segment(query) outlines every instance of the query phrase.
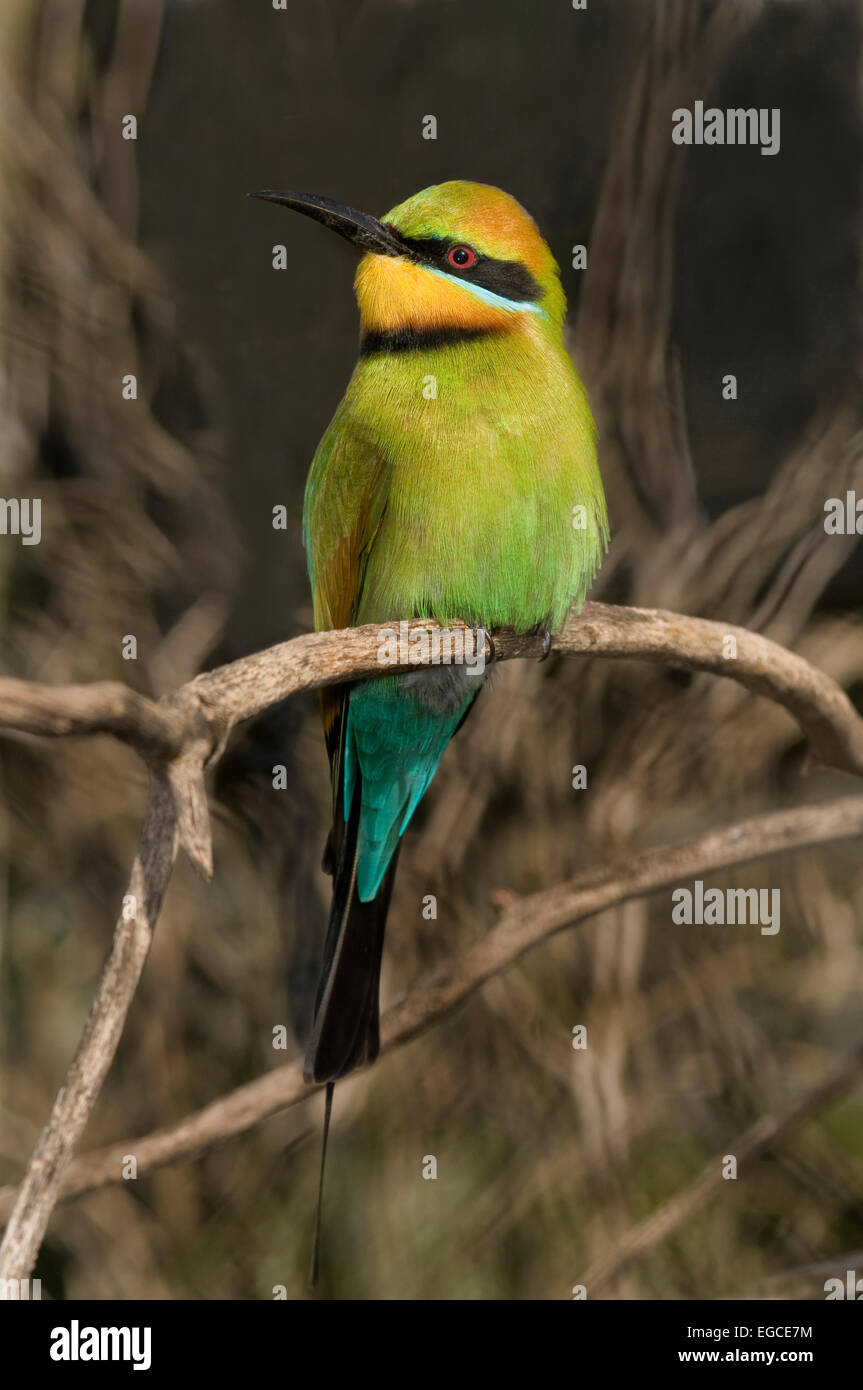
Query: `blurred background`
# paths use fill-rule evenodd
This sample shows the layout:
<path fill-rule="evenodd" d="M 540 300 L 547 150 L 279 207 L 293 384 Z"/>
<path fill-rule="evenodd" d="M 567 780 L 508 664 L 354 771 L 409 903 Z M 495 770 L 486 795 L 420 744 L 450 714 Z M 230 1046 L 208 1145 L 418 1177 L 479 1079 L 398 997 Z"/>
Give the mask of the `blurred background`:
<path fill-rule="evenodd" d="M 259 0 L 4 0 L 0 13 L 0 478 L 3 496 L 42 498 L 42 543 L 0 545 L 0 671 L 46 683 L 118 678 L 157 696 L 202 670 L 311 628 L 300 521 L 304 474 L 353 368 L 357 339 L 351 250 L 310 222 L 245 198 L 258 186 L 307 188 L 380 214 L 423 186 L 456 177 L 502 185 L 532 212 L 557 255 L 570 305 L 569 340 L 597 416 L 614 543 L 591 597 L 723 618 L 791 645 L 863 701 L 863 568 L 852 537 L 824 536 L 824 501 L 863 485 L 859 311 L 861 6 L 858 0 L 611 0 L 577 12 L 564 0 L 321 0 L 280 11 Z M 839 843 L 709 877 L 708 885 L 781 888 L 782 929 L 673 926 L 669 893 L 626 905 L 548 941 L 426 1035 L 337 1089 L 320 1294 L 342 1298 L 567 1299 L 577 1277 L 755 1121 L 806 1089 L 863 1039 L 863 867 L 857 845 Z M 850 777 L 807 767 L 798 729 L 784 712 L 731 684 L 641 664 L 555 659 L 504 666 L 445 762 L 406 839 L 387 936 L 383 1005 L 490 928 L 499 891 L 527 894 L 592 866 L 753 813 L 854 790 Z M 236 733 L 213 786 L 217 871 L 210 887 L 179 861 L 141 987 L 84 1146 L 147 1134 L 287 1060 L 271 1043 L 281 1023 L 300 1054 L 318 967 L 329 883 L 319 870 L 330 796 L 316 697 L 310 693 Z M 9 736 L 0 745 L 1 1182 L 17 1182 L 74 1049 L 110 939 L 146 802 L 144 765 L 110 738 L 48 742 Z M 321 1111 L 318 1097 L 199 1157 L 57 1208 L 36 1274 L 55 1298 L 271 1298 L 274 1284 L 305 1298 Z M 849 1090 L 612 1281 L 606 1298 L 823 1297 L 822 1263 L 860 1270 L 863 1245 L 863 1096 Z M 693 103 L 781 109 L 781 151 L 673 145 L 670 112 Z M 573 1025 L 587 1024 L 589 1049 L 572 1050 Z M 588 789 L 572 790 L 572 765 L 587 765 Z M 137 635 L 138 661 L 121 659 L 124 635 Z M 737 375 L 738 399 L 722 399 L 724 374 Z M 437 921 L 422 918 L 425 894 L 438 895 Z M 578 243 L 588 245 L 588 269 L 570 268 Z M 437 1181 L 422 1180 L 423 1156 L 437 1157 Z M 137 141 L 121 138 L 125 115 L 137 115 Z M 287 246 L 287 269 L 272 269 L 274 244 Z M 421 138 L 425 115 L 437 116 L 437 140 Z M 288 508 L 288 530 L 272 529 L 276 505 Z M 138 377 L 136 401 L 121 394 L 126 373 Z M 288 767 L 287 791 L 272 788 L 277 764 Z"/>

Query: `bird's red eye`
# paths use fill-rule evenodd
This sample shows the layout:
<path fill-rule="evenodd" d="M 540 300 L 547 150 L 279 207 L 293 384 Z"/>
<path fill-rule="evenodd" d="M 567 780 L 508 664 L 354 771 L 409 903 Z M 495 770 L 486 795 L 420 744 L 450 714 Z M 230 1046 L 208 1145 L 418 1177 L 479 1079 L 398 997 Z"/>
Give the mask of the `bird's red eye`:
<path fill-rule="evenodd" d="M 477 261 L 476 253 L 467 245 L 460 244 L 454 246 L 447 252 L 446 259 L 448 263 L 456 269 L 463 270 L 472 267 Z"/>

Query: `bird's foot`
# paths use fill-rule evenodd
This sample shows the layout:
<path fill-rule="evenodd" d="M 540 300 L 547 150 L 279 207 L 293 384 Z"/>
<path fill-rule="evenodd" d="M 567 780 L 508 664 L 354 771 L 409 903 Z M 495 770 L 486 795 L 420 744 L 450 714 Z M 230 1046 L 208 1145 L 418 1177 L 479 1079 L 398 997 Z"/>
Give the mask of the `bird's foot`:
<path fill-rule="evenodd" d="M 474 647 L 475 653 L 478 649 L 478 643 L 481 635 L 488 644 L 488 655 L 485 659 L 485 665 L 493 663 L 496 657 L 496 650 L 494 641 L 490 630 L 481 623 L 471 623 L 469 625 L 474 635 Z"/>
<path fill-rule="evenodd" d="M 541 656 L 537 660 L 541 662 L 546 660 L 551 652 L 552 640 L 552 636 L 547 621 L 543 621 L 536 624 L 528 630 L 528 635 L 537 635 L 542 637 L 543 641 L 543 648 Z"/>

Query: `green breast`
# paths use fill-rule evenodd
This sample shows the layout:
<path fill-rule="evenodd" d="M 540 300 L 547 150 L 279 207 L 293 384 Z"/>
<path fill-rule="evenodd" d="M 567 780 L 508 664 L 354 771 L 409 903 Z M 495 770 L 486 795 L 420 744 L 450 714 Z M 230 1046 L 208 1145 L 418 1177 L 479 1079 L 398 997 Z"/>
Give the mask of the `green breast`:
<path fill-rule="evenodd" d="M 474 339 L 422 351 L 382 353 L 360 359 L 343 404 L 344 419 L 382 450 L 390 466 L 386 503 L 367 561 L 357 622 L 374 622 L 415 615 L 526 628 L 548 619 L 554 629 L 562 623 L 573 600 L 582 603 L 608 538 L 605 505 L 596 459 L 594 428 L 584 390 L 563 348 L 538 334 L 514 333 Z"/>

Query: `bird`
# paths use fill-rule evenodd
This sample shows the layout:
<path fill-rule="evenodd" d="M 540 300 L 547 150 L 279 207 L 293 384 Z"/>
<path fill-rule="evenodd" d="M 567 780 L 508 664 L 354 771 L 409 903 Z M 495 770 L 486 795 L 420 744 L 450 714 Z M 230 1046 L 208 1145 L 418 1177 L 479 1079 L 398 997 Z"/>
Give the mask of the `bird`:
<path fill-rule="evenodd" d="M 597 456 L 597 435 L 586 392 L 564 344 L 565 297 L 558 266 L 535 221 L 513 196 L 489 184 L 454 179 L 426 188 L 378 218 L 321 195 L 262 188 L 253 195 L 314 219 L 346 239 L 360 255 L 354 284 L 360 319 L 358 359 L 345 393 L 312 461 L 305 490 L 303 523 L 316 631 L 414 618 L 555 634 L 583 602 L 609 543 L 608 516 Z M 324 1151 L 334 1082 L 375 1060 L 379 1050 L 379 986 L 385 927 L 401 840 L 451 741 L 477 700 L 486 677 L 463 665 L 438 665 L 322 689 L 322 714 L 332 785 L 332 824 L 323 863 L 333 878 L 332 902 L 313 1026 L 304 1062 L 305 1079 L 327 1087 Z"/>

